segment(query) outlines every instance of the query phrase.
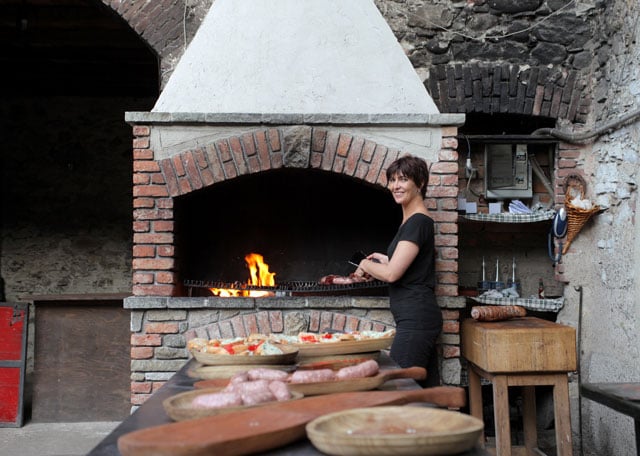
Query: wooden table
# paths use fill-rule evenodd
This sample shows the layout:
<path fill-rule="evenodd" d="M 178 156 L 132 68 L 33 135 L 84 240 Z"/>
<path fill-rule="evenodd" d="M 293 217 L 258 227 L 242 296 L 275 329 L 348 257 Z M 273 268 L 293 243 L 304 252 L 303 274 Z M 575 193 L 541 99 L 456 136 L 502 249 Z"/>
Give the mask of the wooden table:
<path fill-rule="evenodd" d="M 193 390 L 193 384 L 199 380 L 191 377 L 187 374 L 189 370 L 198 365 L 194 360 L 190 360 L 161 388 L 155 393 L 140 407 L 117 427 L 86 456 L 122 456 L 116 445 L 119 437 L 130 432 L 154 426 L 171 423 L 172 421 L 167 415 L 162 405 L 163 400 L 181 392 Z M 260 453 L 265 455 L 280 456 L 295 455 L 312 456 L 323 455 L 306 438 L 292 444 L 267 452 Z M 415 389 L 419 387 L 415 381 L 410 379 L 397 379 L 385 382 L 384 389 L 397 390 Z M 379 361 L 381 368 L 395 368 L 399 367 L 388 357 L 387 353 L 383 351 Z M 487 452 L 479 446 L 472 450 L 456 456 L 490 456 Z"/>
<path fill-rule="evenodd" d="M 588 383 L 580 385 L 580 392 L 582 396 L 606 406 L 616 411 L 632 417 L 635 422 L 635 432 L 636 452 L 640 456 L 640 382 L 632 382 L 630 383 Z"/>

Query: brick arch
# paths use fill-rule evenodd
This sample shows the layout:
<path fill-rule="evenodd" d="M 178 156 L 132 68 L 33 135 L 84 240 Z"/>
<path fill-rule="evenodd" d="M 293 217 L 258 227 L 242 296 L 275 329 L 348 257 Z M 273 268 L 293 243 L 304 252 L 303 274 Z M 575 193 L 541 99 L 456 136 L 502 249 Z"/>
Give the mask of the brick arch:
<path fill-rule="evenodd" d="M 441 112 L 458 113 L 501 113 L 548 117 L 582 123 L 586 122 L 591 100 L 586 89 L 587 84 L 577 71 L 564 69 L 511 64 L 494 64 L 474 62 L 466 64 L 442 65 L 431 67 L 425 83 L 431 95 Z"/>
<path fill-rule="evenodd" d="M 315 169 L 342 174 L 374 184 L 385 185 L 386 181 L 384 171 L 389 164 L 399 157 L 400 151 L 386 147 L 369 140 L 349 134 L 326 129 L 303 127 L 259 129 L 221 139 L 194 149 L 185 151 L 160 161 L 159 164 L 169 196 L 176 197 L 240 176 L 289 167 L 294 168 Z"/>
<path fill-rule="evenodd" d="M 254 334 L 260 334 L 281 333 L 285 332 L 285 312 L 281 310 L 265 310 L 242 314 L 187 329 L 184 334 L 186 340 L 198 337 L 213 339 L 218 338 L 245 337 Z M 327 310 L 309 310 L 308 315 L 308 326 L 300 329 L 304 331 L 317 332 L 329 330 L 344 332 L 371 330 L 376 331 L 385 331 L 394 327 L 385 323 L 364 317 Z"/>
<path fill-rule="evenodd" d="M 143 2 L 136 0 L 100 0 L 131 27 L 130 28 L 149 46 L 160 59 L 162 84 L 163 86 L 186 47 L 187 42 L 193 35 L 199 26 L 204 12 L 209 8 L 212 0 L 202 0 L 193 5 L 187 5 L 183 2 L 151 1 Z"/>

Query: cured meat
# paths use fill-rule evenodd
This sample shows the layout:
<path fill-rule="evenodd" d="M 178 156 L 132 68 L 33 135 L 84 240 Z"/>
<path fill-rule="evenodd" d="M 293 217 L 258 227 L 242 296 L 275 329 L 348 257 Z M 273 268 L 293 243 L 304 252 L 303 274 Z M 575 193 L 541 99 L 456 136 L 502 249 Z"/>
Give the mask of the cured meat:
<path fill-rule="evenodd" d="M 234 392 L 218 392 L 204 395 L 200 395 L 193 399 L 192 404 L 193 408 L 222 408 L 226 407 L 239 406 L 243 405 L 242 396 Z"/>
<path fill-rule="evenodd" d="M 479 321 L 497 321 L 506 320 L 511 318 L 522 317 L 526 316 L 526 309 L 520 306 L 511 305 L 513 306 L 474 306 L 471 311 L 472 318 Z"/>
<path fill-rule="evenodd" d="M 376 375 L 379 371 L 379 367 L 378 363 L 374 360 L 368 360 L 354 366 L 350 366 L 342 368 L 336 373 L 336 380 L 343 380 L 368 377 Z"/>
<path fill-rule="evenodd" d="M 317 369 L 313 370 L 298 370 L 293 373 L 289 378 L 289 383 L 314 383 L 319 382 L 330 381 L 335 380 L 335 374 L 333 370 L 329 369 Z"/>

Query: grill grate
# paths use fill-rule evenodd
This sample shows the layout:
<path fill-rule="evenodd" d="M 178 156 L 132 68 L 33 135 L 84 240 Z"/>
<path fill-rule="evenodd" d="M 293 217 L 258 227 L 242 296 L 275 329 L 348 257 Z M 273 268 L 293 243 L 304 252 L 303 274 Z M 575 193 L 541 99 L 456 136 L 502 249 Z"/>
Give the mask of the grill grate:
<path fill-rule="evenodd" d="M 277 294 L 306 293 L 329 293 L 356 290 L 362 290 L 387 287 L 388 283 L 377 280 L 347 284 L 338 284 L 322 285 L 315 281 L 287 281 L 279 283 L 274 286 L 262 286 L 239 282 L 228 282 L 197 280 L 185 280 L 184 285 L 189 288 L 210 288 L 240 290 L 248 290 L 271 291 Z"/>

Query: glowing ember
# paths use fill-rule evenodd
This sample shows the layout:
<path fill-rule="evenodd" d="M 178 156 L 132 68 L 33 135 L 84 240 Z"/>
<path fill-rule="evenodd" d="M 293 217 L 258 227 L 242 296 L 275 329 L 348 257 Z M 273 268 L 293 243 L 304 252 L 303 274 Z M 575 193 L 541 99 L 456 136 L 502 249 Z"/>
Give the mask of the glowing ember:
<path fill-rule="evenodd" d="M 250 253 L 245 256 L 245 261 L 250 272 L 250 276 L 247 282 L 248 285 L 259 286 L 275 286 L 275 273 L 269 272 L 269 266 L 265 263 L 262 255 L 255 253 Z M 270 291 L 239 289 L 229 289 L 209 288 L 214 296 L 227 297 L 257 297 L 274 296 L 274 292 Z"/>

